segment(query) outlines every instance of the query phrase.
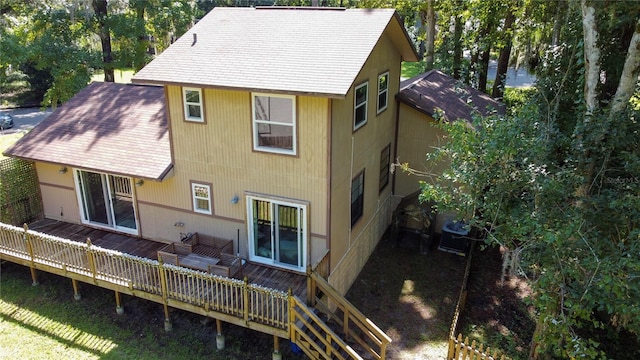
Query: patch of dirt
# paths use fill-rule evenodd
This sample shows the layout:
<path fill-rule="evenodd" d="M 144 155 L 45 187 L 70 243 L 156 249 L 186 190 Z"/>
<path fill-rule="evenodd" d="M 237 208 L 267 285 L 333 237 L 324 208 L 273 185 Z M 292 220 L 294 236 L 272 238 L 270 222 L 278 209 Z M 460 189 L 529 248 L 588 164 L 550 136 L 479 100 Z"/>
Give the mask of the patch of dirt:
<path fill-rule="evenodd" d="M 524 279 L 516 277 L 506 277 L 503 284 L 500 278 L 502 266 L 502 257 L 500 249 L 496 247 L 489 247 L 483 250 L 477 249 L 474 254 L 469 277 L 466 305 L 461 317 L 458 329 L 464 335 L 494 349 L 499 349 L 506 355 L 514 359 L 528 359 L 530 344 L 535 328 L 534 310 L 532 306 L 527 304 L 527 298 L 531 296 L 531 291 Z"/>
<path fill-rule="evenodd" d="M 437 250 L 437 238 L 433 241 L 427 254 L 420 254 L 418 241 L 412 234 L 405 234 L 398 243 L 388 238 L 383 238 L 347 294 L 347 298 L 394 340 L 388 349 L 389 359 L 446 359 L 450 327 L 459 295 L 468 258 Z M 495 349 L 500 349 L 513 359 L 526 358 L 535 324 L 531 315 L 532 309 L 523 301 L 531 293 L 522 279 L 510 279 L 501 286 L 500 281 L 502 259 L 498 248 L 488 248 L 482 251 L 476 246 L 472 259 L 466 304 L 458 324 L 458 332 Z"/>

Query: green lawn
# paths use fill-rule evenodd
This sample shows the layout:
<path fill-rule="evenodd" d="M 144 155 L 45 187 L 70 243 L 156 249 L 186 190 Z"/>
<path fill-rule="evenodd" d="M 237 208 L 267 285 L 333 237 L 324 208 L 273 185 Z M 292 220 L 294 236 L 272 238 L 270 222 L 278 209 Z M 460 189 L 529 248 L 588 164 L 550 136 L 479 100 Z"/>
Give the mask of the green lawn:
<path fill-rule="evenodd" d="M 40 285 L 32 287 L 29 268 L 8 262 L 0 267 L 0 359 L 41 359 L 72 360 L 97 359 L 106 360 L 134 359 L 138 360 L 193 359 L 221 360 L 232 359 L 272 359 L 273 340 L 271 336 L 227 324 L 222 325 L 226 337 L 226 348 L 220 351 L 216 349 L 216 323 L 198 315 L 172 309 L 173 332 L 164 331 L 162 305 L 148 301 L 122 295 L 125 314 L 116 315 L 114 292 L 80 282 L 81 301 L 74 301 L 71 280 L 39 271 Z M 300 358 L 291 352 L 288 342 L 283 340 L 280 346 L 284 359 L 296 359 Z"/>
<path fill-rule="evenodd" d="M 408 79 L 420 74 L 424 72 L 424 61 L 419 61 L 421 62 L 403 62 L 401 68 L 401 78 L 406 79 Z"/>
<path fill-rule="evenodd" d="M 3 154 L 1 153 L 13 144 L 20 138 L 25 134 L 21 132 L 16 133 L 6 134 L 0 135 L 0 160 L 1 160 L 7 157 L 1 155 Z"/>
<path fill-rule="evenodd" d="M 134 69 L 114 69 L 115 81 L 117 83 L 131 83 L 131 79 L 134 74 Z M 94 82 L 100 82 L 104 81 L 104 71 L 98 71 L 92 76 L 91 81 Z"/>

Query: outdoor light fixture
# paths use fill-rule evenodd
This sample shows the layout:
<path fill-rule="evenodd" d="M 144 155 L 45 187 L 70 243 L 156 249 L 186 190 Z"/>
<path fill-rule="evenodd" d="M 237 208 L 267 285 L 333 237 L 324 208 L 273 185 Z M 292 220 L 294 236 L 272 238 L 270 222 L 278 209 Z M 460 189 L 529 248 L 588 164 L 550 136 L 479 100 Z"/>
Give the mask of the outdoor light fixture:
<path fill-rule="evenodd" d="M 138 187 L 142 186 L 144 184 L 144 180 L 143 179 L 139 179 L 135 182 L 135 186 Z"/>
<path fill-rule="evenodd" d="M 234 196 L 231 200 L 230 202 L 233 204 L 234 204 L 238 203 L 239 199 L 240 198 L 236 195 L 234 195 Z"/>
<path fill-rule="evenodd" d="M 60 174 L 64 174 L 68 171 L 67 167 L 64 166 L 60 168 L 58 172 Z"/>

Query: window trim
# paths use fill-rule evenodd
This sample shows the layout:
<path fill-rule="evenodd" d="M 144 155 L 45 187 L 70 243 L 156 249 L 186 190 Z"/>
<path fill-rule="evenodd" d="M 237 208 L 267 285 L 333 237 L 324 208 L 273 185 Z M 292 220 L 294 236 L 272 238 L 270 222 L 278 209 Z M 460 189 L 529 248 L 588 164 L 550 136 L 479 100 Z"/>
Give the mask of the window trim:
<path fill-rule="evenodd" d="M 365 170 L 363 169 L 351 180 L 351 184 L 350 193 L 351 194 L 350 201 L 351 206 L 350 207 L 351 227 L 352 229 L 356 223 L 363 217 L 364 213 L 364 205 L 365 183 Z M 353 210 L 354 204 L 353 198 L 354 190 L 354 181 L 355 181 L 361 178 L 361 189 L 360 193 L 356 199 L 356 203 L 357 202 L 360 209 L 358 216 L 354 220 L 354 214 Z"/>
<path fill-rule="evenodd" d="M 287 155 L 297 155 L 297 97 L 293 95 L 277 94 L 269 93 L 251 92 L 251 111 L 253 139 L 252 143 L 254 151 L 264 152 Z M 259 135 L 257 127 L 257 124 L 266 122 L 256 119 L 256 104 L 255 100 L 257 96 L 273 98 L 282 98 L 291 99 L 292 107 L 291 112 L 292 120 L 291 124 L 286 123 L 269 121 L 268 123 L 272 125 L 289 126 L 292 128 L 292 149 L 290 150 L 281 148 L 261 146 L 259 144 Z"/>
<path fill-rule="evenodd" d="M 183 112 L 184 120 L 188 122 L 201 123 L 205 123 L 204 103 L 203 98 L 203 93 L 202 88 L 184 87 L 183 86 L 182 90 Z M 200 102 L 197 103 L 193 102 L 187 102 L 187 91 L 194 91 L 198 92 Z M 189 115 L 188 106 L 191 105 L 196 105 L 200 107 L 200 111 L 201 117 L 194 117 Z"/>
<path fill-rule="evenodd" d="M 353 131 L 355 131 L 367 124 L 368 120 L 368 80 L 367 80 L 354 88 L 353 97 L 354 101 L 353 112 Z M 357 104 L 357 91 L 365 86 L 366 92 L 364 102 L 360 104 Z M 364 121 L 356 125 L 356 119 L 357 109 L 364 106 Z"/>
<path fill-rule="evenodd" d="M 377 86 L 378 92 L 377 101 L 377 114 L 379 114 L 386 110 L 388 107 L 389 82 L 389 71 L 385 71 L 385 72 L 379 75 L 378 78 Z M 381 91 L 380 86 L 380 80 L 382 77 L 386 77 L 386 87 L 385 89 Z M 384 92 L 385 99 L 385 103 L 384 107 L 380 108 L 380 97 Z"/>
<path fill-rule="evenodd" d="M 192 209 L 193 212 L 198 214 L 211 215 L 213 214 L 213 204 L 212 187 L 210 183 L 206 183 L 194 181 L 190 182 L 191 187 Z M 196 186 L 199 186 L 207 188 L 208 198 L 198 197 L 196 196 L 195 189 Z M 199 209 L 197 206 L 197 200 L 207 200 L 209 204 L 209 209 L 207 210 Z"/>
<path fill-rule="evenodd" d="M 390 174 L 391 152 L 391 143 L 390 143 L 384 147 L 381 152 L 380 157 L 380 162 L 379 185 L 379 193 L 382 193 L 385 188 L 386 188 L 390 181 Z M 382 180 L 384 177 L 386 180 L 383 185 Z M 383 165 L 384 162 L 384 167 Z"/>

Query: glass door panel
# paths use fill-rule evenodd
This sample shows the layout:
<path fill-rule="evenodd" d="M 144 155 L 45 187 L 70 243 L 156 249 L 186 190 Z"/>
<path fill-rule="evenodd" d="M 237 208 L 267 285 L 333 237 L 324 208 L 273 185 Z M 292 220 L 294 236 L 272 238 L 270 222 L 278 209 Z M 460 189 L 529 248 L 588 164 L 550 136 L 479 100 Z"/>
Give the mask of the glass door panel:
<path fill-rule="evenodd" d="M 254 241 L 254 253 L 253 255 L 271 260 L 273 252 L 272 233 L 271 210 L 271 204 L 267 201 L 252 199 L 253 217 Z"/>
<path fill-rule="evenodd" d="M 136 229 L 136 224 L 132 190 L 131 185 L 131 180 L 128 178 L 116 176 L 108 176 L 111 193 L 111 198 L 115 223 L 116 227 L 123 227 L 131 229 Z"/>
<path fill-rule="evenodd" d="M 278 218 L 277 216 L 275 241 L 278 249 L 278 256 L 275 260 L 281 263 L 291 265 L 298 267 L 300 264 L 299 257 L 300 253 L 298 249 L 299 238 L 298 235 L 300 231 L 298 215 L 298 208 L 279 204 L 273 204 L 277 209 Z"/>
<path fill-rule="evenodd" d="M 79 172 L 79 182 L 81 185 L 81 192 L 85 217 L 89 221 L 104 224 L 109 224 L 109 212 L 107 208 L 107 203 L 105 199 L 105 193 L 106 187 L 103 181 L 102 174 L 90 172 Z"/>
<path fill-rule="evenodd" d="M 251 260 L 263 263 L 282 266 L 286 268 L 304 271 L 305 263 L 305 248 L 306 236 L 305 227 L 306 223 L 305 218 L 304 206 L 248 197 L 247 205 L 251 220 L 249 224 L 250 239 L 249 244 Z"/>
<path fill-rule="evenodd" d="M 79 170 L 76 170 L 76 174 L 78 193 L 78 199 L 80 204 L 83 217 L 83 222 L 119 230 L 130 233 L 137 234 L 137 227 L 134 204 L 131 182 L 130 178 L 116 176 Z"/>

